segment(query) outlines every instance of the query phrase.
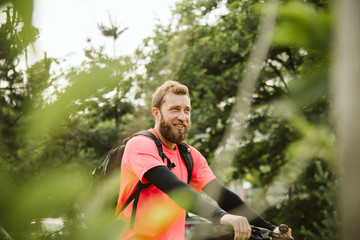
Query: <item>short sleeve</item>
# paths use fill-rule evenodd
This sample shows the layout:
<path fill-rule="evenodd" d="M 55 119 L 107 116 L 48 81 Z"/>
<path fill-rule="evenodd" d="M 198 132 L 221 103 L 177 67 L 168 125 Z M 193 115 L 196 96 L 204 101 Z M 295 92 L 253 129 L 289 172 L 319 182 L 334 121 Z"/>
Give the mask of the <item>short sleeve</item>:
<path fill-rule="evenodd" d="M 199 151 L 192 147 L 190 147 L 191 153 L 193 160 L 193 170 L 191 179 L 190 184 L 196 191 L 201 192 L 203 187 L 216 178 L 216 177 L 213 172 L 210 168 L 206 160 Z"/>
<path fill-rule="evenodd" d="M 153 140 L 145 136 L 136 136 L 129 140 L 125 148 L 124 155 L 122 161 L 122 168 L 126 169 L 133 172 L 143 183 L 147 182 L 143 177 L 146 172 L 152 168 L 159 166 L 163 166 L 165 165 L 162 160 L 158 153 L 157 148 Z"/>

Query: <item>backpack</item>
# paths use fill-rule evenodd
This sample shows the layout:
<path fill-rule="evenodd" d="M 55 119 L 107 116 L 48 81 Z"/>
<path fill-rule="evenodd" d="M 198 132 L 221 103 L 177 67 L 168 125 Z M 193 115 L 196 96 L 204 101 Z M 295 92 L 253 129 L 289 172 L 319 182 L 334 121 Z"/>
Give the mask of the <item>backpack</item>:
<path fill-rule="evenodd" d="M 121 163 L 125 148 L 127 143 L 132 137 L 141 135 L 148 137 L 152 139 L 156 145 L 160 157 L 162 158 L 163 162 L 167 161 L 166 163 L 167 167 L 171 170 L 175 165 L 164 153 L 162 149 L 162 145 L 158 138 L 153 134 L 146 130 L 142 130 L 125 139 L 121 145 L 116 148 L 109 151 L 106 155 L 101 165 L 93 170 L 92 175 L 98 177 L 102 178 L 107 176 L 114 172 L 115 169 L 120 170 L 121 166 Z M 125 203 L 117 214 L 118 216 L 133 200 L 134 202 L 131 217 L 130 225 L 130 229 L 133 229 L 137 206 L 137 205 L 141 190 L 149 187 L 152 183 L 144 184 L 139 180 L 138 185 L 136 189 Z M 193 160 L 191 155 L 189 146 L 186 143 L 182 142 L 177 145 L 181 156 L 185 164 L 187 169 L 188 175 L 187 183 L 190 183 L 193 167 Z"/>

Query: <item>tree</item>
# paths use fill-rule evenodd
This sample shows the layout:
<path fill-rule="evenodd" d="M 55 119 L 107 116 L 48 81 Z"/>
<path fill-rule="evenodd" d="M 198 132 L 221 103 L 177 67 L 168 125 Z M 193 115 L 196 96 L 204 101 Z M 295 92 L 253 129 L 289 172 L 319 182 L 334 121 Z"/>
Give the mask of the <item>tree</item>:
<path fill-rule="evenodd" d="M 358 161 L 359 149 L 358 144 L 360 135 L 357 120 L 360 116 L 358 104 L 359 100 L 359 61 L 359 44 L 360 37 L 359 26 L 359 17 L 360 3 L 357 1 L 336 1 L 335 15 L 336 13 L 335 38 L 334 69 L 334 73 L 332 85 L 334 93 L 335 105 L 334 113 L 337 132 L 339 139 L 339 145 L 340 165 L 342 172 L 340 196 L 340 204 L 339 208 L 342 222 L 341 229 L 341 235 L 344 240 L 356 239 L 353 233 L 354 229 L 358 229 L 360 223 L 359 219 L 360 207 L 360 193 L 358 189 L 352 187 L 354 183 L 359 182 L 359 175 L 357 171 L 359 168 L 359 159 Z"/>
<path fill-rule="evenodd" d="M 116 53 L 116 40 L 129 28 L 127 27 L 120 29 L 120 25 L 117 24 L 116 21 L 114 23 L 113 21 L 110 14 L 109 15 L 110 27 L 108 27 L 103 24 L 98 24 L 98 28 L 105 37 L 112 37 L 113 39 L 113 56 L 115 59 Z"/>
<path fill-rule="evenodd" d="M 25 144 L 21 134 L 23 130 L 21 123 L 24 119 L 27 113 L 30 98 L 34 98 L 37 94 L 38 89 L 41 88 L 42 81 L 46 81 L 46 79 L 36 82 L 31 77 L 26 80 L 24 74 L 18 69 L 19 59 L 28 45 L 35 41 L 38 35 L 38 30 L 32 26 L 30 30 L 25 28 L 19 15 L 12 7 L 8 6 L 2 13 L 5 17 L 5 22 L 1 24 L 0 31 L 0 57 L 1 61 L 0 78 L 0 119 L 1 117 L 0 129 L 1 135 L 7 137 L 2 137 L 0 143 L 0 148 L 2 153 L 1 158 L 1 164 L 8 169 L 16 169 L 15 165 L 21 163 L 21 159 L 19 155 L 19 149 L 23 149 Z M 47 71 L 46 66 L 43 70 Z M 28 33 L 31 29 L 31 34 Z"/>
<path fill-rule="evenodd" d="M 108 132 L 107 136 L 111 136 L 111 140 L 102 143 L 94 140 L 93 146 L 100 145 L 102 153 L 100 156 L 106 152 L 106 149 L 108 149 L 117 143 L 121 134 L 121 125 L 124 117 L 129 114 L 133 113 L 135 110 L 134 104 L 129 101 L 129 92 L 133 85 L 132 80 L 130 76 L 133 70 L 133 64 L 132 59 L 128 56 L 122 56 L 115 58 L 110 58 L 103 53 L 103 47 L 98 50 L 93 47 L 91 47 L 85 50 L 88 59 L 82 63 L 82 69 L 75 68 L 68 74 L 67 78 L 71 81 L 75 80 L 79 75 L 84 74 L 90 71 L 96 71 L 96 69 L 107 69 L 109 72 L 107 76 L 105 74 L 102 78 L 107 77 L 113 84 L 110 88 L 103 86 L 94 97 L 95 98 L 83 100 L 80 107 L 83 114 L 77 116 L 86 122 L 90 120 L 92 123 L 88 127 L 91 129 L 107 122 L 111 128 L 107 130 Z M 101 82 L 101 77 L 97 80 Z"/>

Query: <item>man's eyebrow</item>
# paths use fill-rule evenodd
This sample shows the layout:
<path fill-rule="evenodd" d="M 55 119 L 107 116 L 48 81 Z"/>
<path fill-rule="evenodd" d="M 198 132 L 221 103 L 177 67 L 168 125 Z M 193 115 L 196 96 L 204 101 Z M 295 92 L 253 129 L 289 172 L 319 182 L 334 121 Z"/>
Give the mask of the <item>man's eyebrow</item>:
<path fill-rule="evenodd" d="M 173 105 L 169 106 L 169 108 L 181 108 L 184 106 L 178 105 Z M 190 109 L 192 108 L 190 106 L 186 106 L 183 108 Z"/>

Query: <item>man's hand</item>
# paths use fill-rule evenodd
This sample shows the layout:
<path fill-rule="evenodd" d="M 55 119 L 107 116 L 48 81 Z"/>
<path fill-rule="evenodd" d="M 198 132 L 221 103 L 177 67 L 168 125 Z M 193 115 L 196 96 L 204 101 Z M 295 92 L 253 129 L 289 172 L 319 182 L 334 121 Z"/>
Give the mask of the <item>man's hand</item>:
<path fill-rule="evenodd" d="M 286 233 L 289 237 L 292 237 L 292 231 L 290 227 Z M 280 232 L 280 231 L 279 227 L 277 227 L 272 231 L 278 233 L 282 233 L 284 232 Z"/>
<path fill-rule="evenodd" d="M 247 240 L 250 238 L 251 234 L 251 228 L 248 221 L 245 217 L 228 214 L 226 214 L 220 219 L 220 223 L 233 226 L 235 235 L 234 238 L 236 240 Z"/>

